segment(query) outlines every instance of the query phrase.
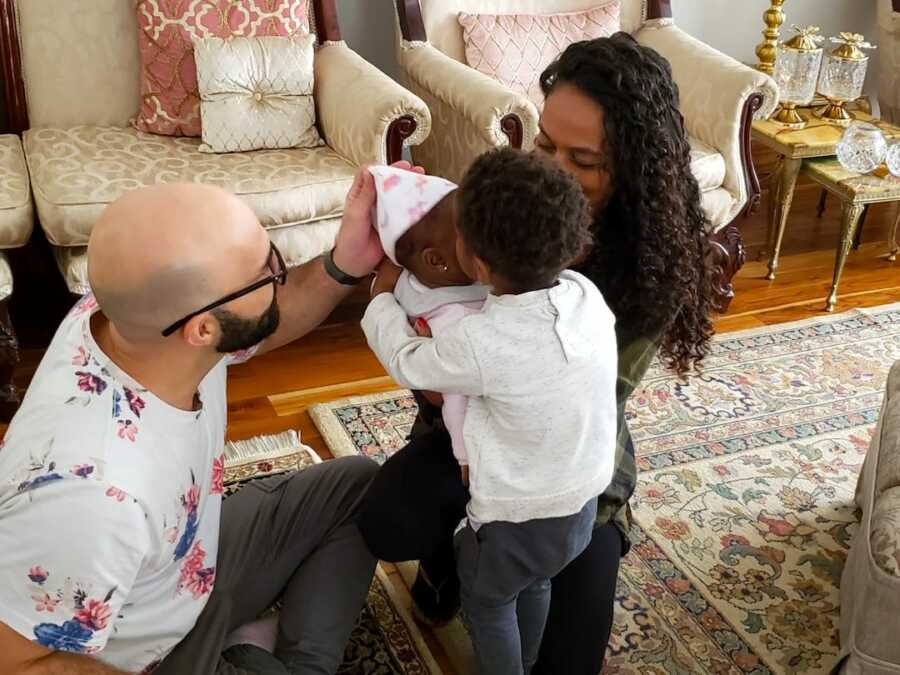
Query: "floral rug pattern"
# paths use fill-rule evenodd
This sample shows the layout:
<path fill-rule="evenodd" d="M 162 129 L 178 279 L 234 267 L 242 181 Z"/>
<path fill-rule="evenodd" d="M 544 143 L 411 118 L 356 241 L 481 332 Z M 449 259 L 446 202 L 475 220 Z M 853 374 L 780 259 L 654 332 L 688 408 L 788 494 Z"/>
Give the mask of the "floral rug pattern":
<path fill-rule="evenodd" d="M 635 520 L 632 550 L 621 566 L 615 625 L 604 672 L 626 674 L 665 673 L 828 673 L 838 652 L 839 581 L 849 544 L 856 530 L 854 494 L 858 474 L 878 417 L 886 375 L 892 363 L 900 358 L 900 304 L 719 336 L 700 376 L 681 382 L 655 363 L 630 401 L 628 419 L 637 447 L 640 478 L 632 503 Z M 402 446 L 415 414 L 415 403 L 405 391 L 320 405 L 310 413 L 335 455 L 361 453 L 381 461 Z"/>

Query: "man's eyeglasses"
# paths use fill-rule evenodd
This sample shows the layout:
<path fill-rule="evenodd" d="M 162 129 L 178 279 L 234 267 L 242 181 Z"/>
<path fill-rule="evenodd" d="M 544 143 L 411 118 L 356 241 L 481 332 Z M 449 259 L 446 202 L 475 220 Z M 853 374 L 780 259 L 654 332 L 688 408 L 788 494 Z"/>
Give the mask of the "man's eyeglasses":
<path fill-rule="evenodd" d="M 162 336 L 168 337 L 194 317 L 214 309 L 253 292 L 258 289 L 270 284 L 284 285 L 286 283 L 288 270 L 280 252 L 274 244 L 271 244 L 269 258 L 267 264 L 272 273 L 265 277 L 242 289 L 227 295 L 216 301 L 186 316 L 167 327 L 162 332 Z"/>

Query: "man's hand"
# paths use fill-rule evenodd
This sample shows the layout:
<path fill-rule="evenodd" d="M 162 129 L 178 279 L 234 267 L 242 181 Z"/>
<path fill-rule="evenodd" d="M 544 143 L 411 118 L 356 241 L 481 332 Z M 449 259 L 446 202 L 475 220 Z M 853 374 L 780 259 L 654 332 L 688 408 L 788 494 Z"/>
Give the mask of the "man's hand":
<path fill-rule="evenodd" d="M 372 223 L 372 214 L 376 199 L 374 178 L 367 167 L 363 167 L 357 174 L 346 198 L 341 226 L 336 239 L 334 254 L 334 261 L 338 268 L 353 277 L 365 277 L 372 273 L 384 256 L 379 236 Z M 424 168 L 414 166 L 404 160 L 390 166 L 416 173 L 424 173 Z"/>
<path fill-rule="evenodd" d="M 396 265 L 389 259 L 386 256 L 381 262 L 376 271 L 376 276 L 374 281 L 370 290 L 372 298 L 382 293 L 393 293 L 403 269 Z"/>

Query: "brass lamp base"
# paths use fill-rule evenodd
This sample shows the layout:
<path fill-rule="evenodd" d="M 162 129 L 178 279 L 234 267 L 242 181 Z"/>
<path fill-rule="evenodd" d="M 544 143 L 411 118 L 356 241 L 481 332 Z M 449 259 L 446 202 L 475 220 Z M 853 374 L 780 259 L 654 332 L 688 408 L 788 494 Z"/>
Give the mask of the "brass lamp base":
<path fill-rule="evenodd" d="M 788 129 L 802 129 L 806 127 L 807 121 L 803 119 L 797 111 L 796 104 L 790 103 L 783 103 L 781 107 L 772 119 L 777 124 Z"/>
<path fill-rule="evenodd" d="M 816 112 L 816 115 L 827 122 L 839 126 L 848 126 L 854 120 L 854 116 L 845 108 L 846 102 L 829 100 L 828 105 Z"/>

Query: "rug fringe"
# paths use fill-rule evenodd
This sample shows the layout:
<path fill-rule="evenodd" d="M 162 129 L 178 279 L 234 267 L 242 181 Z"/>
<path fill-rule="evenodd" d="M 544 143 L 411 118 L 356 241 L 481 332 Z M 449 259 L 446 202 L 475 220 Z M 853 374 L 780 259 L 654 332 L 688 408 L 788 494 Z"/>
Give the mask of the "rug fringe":
<path fill-rule="evenodd" d="M 277 434 L 257 436 L 246 440 L 227 442 L 225 449 L 225 460 L 226 466 L 238 465 L 250 461 L 273 460 L 303 451 L 307 452 L 316 464 L 323 460 L 312 448 L 302 443 L 299 430 L 289 430 Z"/>

